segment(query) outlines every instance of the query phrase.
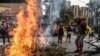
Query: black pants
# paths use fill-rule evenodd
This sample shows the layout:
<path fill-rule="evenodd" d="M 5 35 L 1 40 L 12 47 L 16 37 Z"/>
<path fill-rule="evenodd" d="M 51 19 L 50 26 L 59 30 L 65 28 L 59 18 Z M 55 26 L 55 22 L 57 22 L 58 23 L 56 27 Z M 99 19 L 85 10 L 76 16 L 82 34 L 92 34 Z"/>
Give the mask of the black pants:
<path fill-rule="evenodd" d="M 3 44 L 5 44 L 5 40 L 6 36 L 4 33 L 1 34 L 3 39 Z"/>
<path fill-rule="evenodd" d="M 77 38 L 76 38 L 75 42 L 77 49 L 78 50 L 82 50 L 83 48 L 83 41 L 85 37 L 85 34 L 78 34 Z"/>
<path fill-rule="evenodd" d="M 8 33 L 6 31 L 5 33 L 1 33 L 3 40 L 3 44 L 7 43 L 6 42 L 6 38 L 8 38 L 8 42 L 10 42 Z"/>
<path fill-rule="evenodd" d="M 71 38 L 71 33 L 69 31 L 67 34 L 67 39 L 69 39 L 69 43 Z M 67 40 L 66 39 L 66 41 L 67 41 Z"/>
<path fill-rule="evenodd" d="M 58 43 L 62 43 L 62 35 L 61 35 L 59 36 L 58 37 Z"/>
<path fill-rule="evenodd" d="M 94 37 L 95 38 L 97 39 L 94 34 L 93 32 L 91 33 L 89 33 L 89 39 Z"/>

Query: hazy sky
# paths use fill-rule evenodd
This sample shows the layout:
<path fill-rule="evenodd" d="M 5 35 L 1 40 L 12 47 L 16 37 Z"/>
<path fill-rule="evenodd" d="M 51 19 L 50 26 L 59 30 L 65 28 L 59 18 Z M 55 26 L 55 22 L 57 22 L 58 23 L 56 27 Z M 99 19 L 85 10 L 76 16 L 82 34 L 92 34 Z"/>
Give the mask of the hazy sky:
<path fill-rule="evenodd" d="M 82 7 L 82 6 L 86 6 L 86 3 L 89 3 L 89 0 L 68 0 L 71 1 L 71 5 L 78 5 Z"/>

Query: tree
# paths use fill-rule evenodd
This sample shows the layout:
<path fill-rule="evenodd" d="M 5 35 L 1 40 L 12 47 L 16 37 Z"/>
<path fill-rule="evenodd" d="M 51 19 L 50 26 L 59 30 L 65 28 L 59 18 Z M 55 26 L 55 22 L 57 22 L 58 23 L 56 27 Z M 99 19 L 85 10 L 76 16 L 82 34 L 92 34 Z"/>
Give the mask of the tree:
<path fill-rule="evenodd" d="M 74 16 L 72 11 L 70 9 L 66 10 L 67 9 L 61 9 L 60 14 L 61 20 L 62 18 L 63 23 L 66 23 L 70 21 L 71 18 L 72 20 Z"/>

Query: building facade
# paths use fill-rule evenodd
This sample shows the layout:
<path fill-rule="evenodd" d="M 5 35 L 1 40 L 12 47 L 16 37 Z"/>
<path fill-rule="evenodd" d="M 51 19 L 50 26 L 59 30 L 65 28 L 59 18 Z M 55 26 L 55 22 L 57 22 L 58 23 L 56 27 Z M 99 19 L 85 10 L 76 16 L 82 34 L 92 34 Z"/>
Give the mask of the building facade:
<path fill-rule="evenodd" d="M 80 9 L 78 5 L 72 5 L 70 8 L 72 11 L 74 15 L 74 19 L 75 18 L 79 17 L 79 13 Z"/>
<path fill-rule="evenodd" d="M 90 10 L 92 14 L 91 17 L 92 22 L 93 20 L 92 25 L 95 26 L 99 26 L 100 24 L 100 14 L 99 16 L 100 12 L 100 0 L 90 0 L 89 5 L 88 3 L 89 9 Z"/>
<path fill-rule="evenodd" d="M 14 13 L 19 11 L 19 9 L 22 5 L 23 7 L 26 11 L 27 5 L 25 2 L 25 0 L 0 0 L 0 12 L 1 12 L 5 11 L 3 12 L 8 11 L 12 13 L 14 12 Z M 41 5 L 41 0 L 39 0 L 40 5 L 39 3 L 40 7 L 39 6 L 40 10 L 42 6 Z"/>
<path fill-rule="evenodd" d="M 83 17 L 89 17 L 89 11 L 87 7 L 80 7 L 80 16 Z"/>
<path fill-rule="evenodd" d="M 25 3 L 0 3 L 0 7 L 6 8 L 10 8 L 12 12 L 13 11 L 17 11 L 18 10 L 20 6 L 22 6 L 26 7 Z"/>
<path fill-rule="evenodd" d="M 72 11 L 74 15 L 74 18 L 82 17 L 86 18 L 87 16 L 88 18 L 90 13 L 87 7 L 80 7 L 77 5 L 72 5 L 70 8 Z"/>

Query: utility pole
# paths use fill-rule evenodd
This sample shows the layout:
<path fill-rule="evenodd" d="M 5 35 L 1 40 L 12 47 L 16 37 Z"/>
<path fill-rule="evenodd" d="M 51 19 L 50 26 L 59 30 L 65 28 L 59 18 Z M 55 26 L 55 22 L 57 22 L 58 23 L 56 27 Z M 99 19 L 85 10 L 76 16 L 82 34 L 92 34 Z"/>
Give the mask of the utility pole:
<path fill-rule="evenodd" d="M 95 3 L 95 9 L 94 13 L 95 11 L 95 16 L 97 29 L 97 33 L 99 34 L 99 30 L 98 19 L 97 13 L 98 11 L 97 12 L 98 8 L 98 3 Z"/>
<path fill-rule="evenodd" d="M 91 12 L 93 17 L 93 26 L 96 27 L 96 31 L 98 34 L 98 20 L 97 15 L 98 3 L 96 2 L 92 2 L 90 1 L 89 5 L 89 9 L 93 12 Z"/>
<path fill-rule="evenodd" d="M 95 21 L 95 25 L 98 26 L 96 14 L 97 10 L 97 8 L 95 4 L 94 16 Z"/>

